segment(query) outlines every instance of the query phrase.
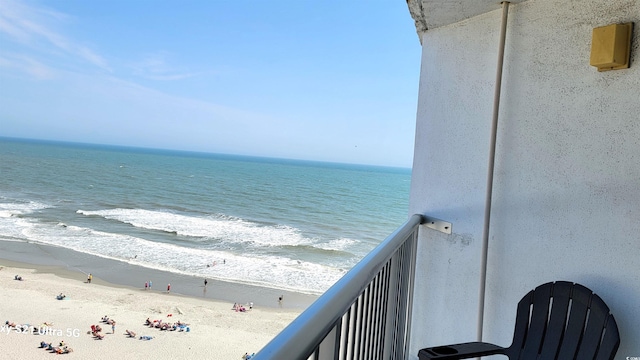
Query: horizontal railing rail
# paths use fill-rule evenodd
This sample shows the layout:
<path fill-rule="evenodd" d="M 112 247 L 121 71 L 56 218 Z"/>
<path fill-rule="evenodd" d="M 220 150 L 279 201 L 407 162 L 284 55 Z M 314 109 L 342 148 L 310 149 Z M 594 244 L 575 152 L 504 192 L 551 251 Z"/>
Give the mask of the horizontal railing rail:
<path fill-rule="evenodd" d="M 254 356 L 256 360 L 302 360 L 306 359 L 323 360 L 382 359 L 405 359 L 409 340 L 409 335 L 418 227 L 424 219 L 419 214 L 413 216 L 366 256 Z"/>

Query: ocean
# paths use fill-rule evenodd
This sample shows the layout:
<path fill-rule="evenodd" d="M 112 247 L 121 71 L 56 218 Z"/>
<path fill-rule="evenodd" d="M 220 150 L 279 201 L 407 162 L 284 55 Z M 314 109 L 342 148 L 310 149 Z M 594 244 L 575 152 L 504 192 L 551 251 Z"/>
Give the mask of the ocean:
<path fill-rule="evenodd" d="M 311 294 L 321 294 L 407 219 L 411 169 L 392 168 L 161 150 L 23 140 L 0 138 L 0 241 L 27 242 L 51 245 L 126 263 L 180 274 Z"/>

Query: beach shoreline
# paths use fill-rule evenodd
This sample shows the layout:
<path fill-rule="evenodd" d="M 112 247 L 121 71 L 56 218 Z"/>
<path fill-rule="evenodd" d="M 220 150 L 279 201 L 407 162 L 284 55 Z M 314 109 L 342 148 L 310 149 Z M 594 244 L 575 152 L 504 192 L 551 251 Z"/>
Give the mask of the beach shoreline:
<path fill-rule="evenodd" d="M 114 264 L 108 259 L 84 258 L 81 253 L 71 253 L 66 249 L 45 249 L 53 255 L 38 252 L 41 244 L 0 241 L 0 286 L 3 290 L 0 294 L 1 338 L 10 341 L 3 341 L 3 354 L 13 358 L 51 358 L 51 352 L 39 347 L 41 341 L 58 346 L 62 340 L 72 351 L 67 356 L 98 359 L 127 358 L 157 358 L 158 354 L 175 358 L 233 359 L 258 351 L 303 311 L 305 302 L 312 299 L 306 295 L 210 280 L 205 291 L 200 279 L 161 272 L 151 269 L 130 269 L 128 263 Z M 187 330 L 161 330 L 144 325 L 146 318 L 172 324 L 178 321 L 189 324 Z M 145 290 L 143 286 L 133 286 L 148 277 L 155 277 L 152 290 Z M 126 276 L 130 281 L 112 282 L 118 279 L 117 271 L 134 271 L 136 275 Z M 101 325 L 103 340 L 98 340 L 91 332 L 91 325 Z M 105 316 L 116 321 L 115 331 L 106 323 L 100 321 Z M 246 312 L 232 310 L 235 302 L 245 304 Z M 163 276 L 167 276 L 171 282 L 171 292 L 166 292 Z M 92 282 L 88 283 L 84 270 L 92 270 Z M 10 327 L 5 322 L 25 326 L 26 332 L 18 327 Z M 57 294 L 65 294 L 64 300 L 55 299 Z M 285 300 L 279 304 L 278 297 L 283 294 Z M 134 332 L 136 336 L 128 336 L 126 330 Z M 22 277 L 22 281 L 16 280 L 15 275 Z M 196 291 L 196 295 L 191 295 L 188 290 Z M 87 267 L 86 259 L 93 261 Z"/>
<path fill-rule="evenodd" d="M 54 274 L 64 278 L 86 281 L 88 274 L 92 274 L 94 283 L 114 287 L 125 287 L 138 290 L 145 290 L 145 283 L 152 282 L 149 292 L 166 292 L 167 285 L 171 284 L 171 294 L 219 301 L 247 303 L 252 302 L 257 306 L 263 307 L 293 309 L 302 311 L 317 299 L 317 295 L 300 293 L 292 291 L 226 281 L 208 278 L 208 285 L 204 287 L 204 278 L 181 274 L 134 265 L 126 262 L 104 258 L 60 247 L 32 242 L 14 241 L 4 241 L 0 240 L 0 265 L 4 262 L 9 266 L 19 268 L 34 269 L 38 272 Z M 278 302 L 280 296 L 284 297 L 285 301 Z"/>

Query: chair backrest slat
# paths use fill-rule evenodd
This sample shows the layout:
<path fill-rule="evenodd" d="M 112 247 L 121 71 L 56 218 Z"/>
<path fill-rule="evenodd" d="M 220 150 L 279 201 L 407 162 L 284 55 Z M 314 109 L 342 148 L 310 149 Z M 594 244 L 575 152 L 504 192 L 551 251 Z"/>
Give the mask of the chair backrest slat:
<path fill-rule="evenodd" d="M 582 337 L 587 316 L 589 303 L 591 296 L 591 291 L 580 285 L 575 284 L 572 291 L 572 299 L 569 317 L 563 340 L 558 356 L 559 359 L 574 359 L 577 353 Z"/>
<path fill-rule="evenodd" d="M 532 290 L 524 296 L 518 304 L 517 309 L 513 341 L 511 346 L 506 350 L 506 354 L 511 359 L 518 359 L 524 346 L 525 340 L 526 340 L 529 326 L 530 312 L 534 291 Z"/>
<path fill-rule="evenodd" d="M 564 335 L 566 323 L 570 305 L 571 293 L 573 286 L 571 282 L 560 281 L 553 284 L 551 311 L 547 330 L 540 355 L 539 359 L 555 359 L 558 353 L 559 347 Z"/>
<path fill-rule="evenodd" d="M 607 320 L 605 327 L 605 332 L 596 357 L 596 360 L 613 360 L 620 344 L 620 338 L 616 322 L 613 315 L 609 314 Z"/>
<path fill-rule="evenodd" d="M 579 352 L 578 351 L 577 359 L 587 359 L 591 360 L 594 359 L 601 341 L 604 328 L 609 312 L 609 309 L 605 303 L 595 294 L 591 299 L 590 311 L 588 320 L 586 326 Z"/>
<path fill-rule="evenodd" d="M 549 318 L 549 302 L 551 298 L 552 283 L 548 283 L 535 288 L 533 296 L 533 306 L 528 333 L 523 350 L 519 358 L 522 360 L 536 360 L 540 351 L 546 330 L 548 318 Z"/>

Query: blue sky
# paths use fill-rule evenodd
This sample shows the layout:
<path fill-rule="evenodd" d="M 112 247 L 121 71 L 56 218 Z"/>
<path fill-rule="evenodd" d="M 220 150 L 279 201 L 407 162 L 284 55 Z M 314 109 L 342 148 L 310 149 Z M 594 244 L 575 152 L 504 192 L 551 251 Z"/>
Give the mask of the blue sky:
<path fill-rule="evenodd" d="M 28 1 L 0 0 L 0 136 L 274 157 L 349 163 L 410 167 L 412 162 L 421 47 L 404 0 L 307 1 L 303 0 L 185 0 L 100 0 Z"/>

